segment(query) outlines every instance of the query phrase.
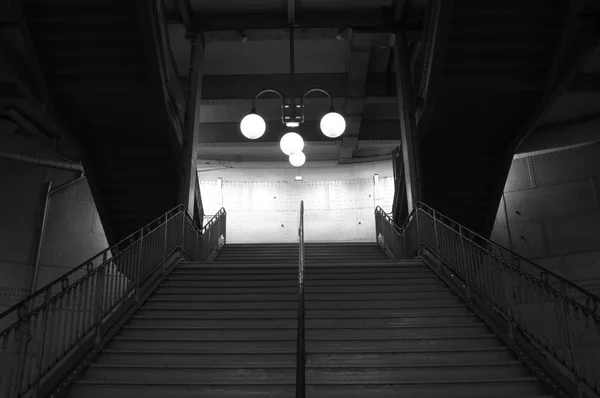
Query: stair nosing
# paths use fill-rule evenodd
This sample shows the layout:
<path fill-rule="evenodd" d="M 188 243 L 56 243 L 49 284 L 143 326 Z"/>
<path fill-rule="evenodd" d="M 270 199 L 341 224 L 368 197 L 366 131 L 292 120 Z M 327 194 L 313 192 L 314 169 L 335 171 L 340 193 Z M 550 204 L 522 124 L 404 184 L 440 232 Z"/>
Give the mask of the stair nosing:
<path fill-rule="evenodd" d="M 106 353 L 134 354 L 153 355 L 159 354 L 176 355 L 208 355 L 221 354 L 244 355 L 257 355 L 257 352 L 241 351 L 212 351 L 202 350 L 198 351 L 188 350 L 174 352 L 170 350 L 142 350 L 122 349 L 106 348 L 99 354 Z M 407 350 L 388 352 L 383 352 L 392 354 L 404 352 L 417 353 L 439 353 L 476 352 L 503 351 L 512 352 L 508 347 L 500 345 L 495 347 L 481 347 L 477 348 L 469 347 L 458 349 L 444 348 L 446 349 L 427 349 L 421 348 L 414 350 Z M 361 351 L 330 352 L 307 352 L 306 356 L 323 355 L 355 355 L 365 353 Z M 297 351 L 272 351 L 259 354 L 268 355 L 295 355 Z M 371 351 L 365 351 L 368 353 Z"/>
<path fill-rule="evenodd" d="M 390 369 L 419 368 L 434 368 L 438 367 L 449 368 L 489 366 L 504 366 L 523 365 L 520 361 L 516 360 L 497 362 L 483 362 L 479 363 L 475 362 L 463 363 L 458 364 L 452 363 L 433 363 L 411 364 L 404 364 L 377 366 L 369 366 L 371 365 L 344 367 L 342 368 L 330 366 L 307 366 L 307 369 L 342 369 L 346 370 L 351 369 L 363 369 L 367 368 Z M 123 364 L 101 363 L 92 363 L 87 366 L 98 368 L 126 368 L 159 369 L 213 369 L 215 365 L 165 365 L 143 364 Z M 251 367 L 245 366 L 242 364 L 239 366 L 228 367 L 224 369 L 232 368 L 237 369 L 249 369 L 296 368 L 295 364 Z"/>

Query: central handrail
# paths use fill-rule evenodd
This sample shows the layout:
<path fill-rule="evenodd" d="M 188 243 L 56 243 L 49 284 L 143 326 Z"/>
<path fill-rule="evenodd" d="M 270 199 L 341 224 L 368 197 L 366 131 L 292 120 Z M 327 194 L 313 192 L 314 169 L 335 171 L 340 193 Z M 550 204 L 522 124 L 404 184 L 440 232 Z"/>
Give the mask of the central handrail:
<path fill-rule="evenodd" d="M 398 258 L 411 258 L 417 256 L 432 259 L 430 264 L 459 293 L 485 310 L 494 324 L 511 341 L 527 352 L 524 358 L 534 357 L 570 393 L 577 394 L 592 392 L 591 396 L 600 396 L 600 298 L 582 287 L 551 271 L 473 232 L 419 201 L 401 227 L 396 226 L 388 215 L 378 206 L 375 211 L 377 240 Z"/>
<path fill-rule="evenodd" d="M 304 252 L 304 204 L 302 200 L 300 203 L 299 224 L 298 230 L 299 246 L 298 281 L 298 294 L 297 339 L 296 379 L 296 398 L 305 398 L 305 337 L 304 290 L 304 273 L 305 269 Z"/>

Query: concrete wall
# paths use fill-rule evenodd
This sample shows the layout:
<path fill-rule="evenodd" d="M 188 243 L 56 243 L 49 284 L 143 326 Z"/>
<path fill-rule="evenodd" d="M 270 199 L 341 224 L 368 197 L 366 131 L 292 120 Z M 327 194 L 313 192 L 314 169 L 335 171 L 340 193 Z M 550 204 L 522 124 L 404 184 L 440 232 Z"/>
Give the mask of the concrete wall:
<path fill-rule="evenodd" d="M 27 296 L 31 285 L 42 218 L 46 188 L 49 181 L 56 187 L 78 177 L 78 172 L 47 168 L 0 158 L 0 313 Z M 41 254 L 41 264 L 36 287 L 41 287 L 52 281 L 98 252 L 107 247 L 107 241 L 101 224 L 86 179 L 53 195 L 50 200 L 45 239 Z M 47 159 L 58 160 L 50 149 L 33 140 L 5 131 L 0 131 L 0 148 L 5 151 L 26 154 Z"/>
<path fill-rule="evenodd" d="M 499 207 L 493 232 L 492 239 L 513 250 L 519 254 L 565 276 L 591 291 L 600 293 L 600 198 L 598 182 L 600 178 L 600 144 L 592 144 L 561 151 L 514 158 L 504 191 L 504 196 Z"/>
<path fill-rule="evenodd" d="M 228 213 L 227 238 L 228 243 L 271 242 L 296 242 L 300 199 L 305 201 L 305 240 L 311 242 L 364 241 L 375 241 L 374 209 L 377 204 L 390 213 L 393 197 L 393 174 L 391 162 L 311 168 L 236 168 L 199 172 L 200 187 L 206 214 L 210 217 L 223 206 Z M 303 181 L 295 181 L 295 175 L 302 175 Z M 378 174 L 377 187 L 374 182 L 374 174 Z"/>

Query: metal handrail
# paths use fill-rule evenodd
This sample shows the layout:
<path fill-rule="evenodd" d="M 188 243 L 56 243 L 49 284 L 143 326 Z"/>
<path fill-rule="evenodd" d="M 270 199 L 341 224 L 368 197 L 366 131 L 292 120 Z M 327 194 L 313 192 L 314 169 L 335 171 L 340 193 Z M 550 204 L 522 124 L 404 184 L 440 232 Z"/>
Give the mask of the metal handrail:
<path fill-rule="evenodd" d="M 200 230 L 183 206 L 177 206 L 120 242 L 103 251 L 0 314 L 0 398 L 15 398 L 52 389 L 57 381 L 57 377 L 66 374 L 72 366 L 67 366 L 71 360 L 79 361 L 91 348 L 100 343 L 107 331 L 107 325 L 137 303 L 153 289 L 153 282 L 169 273 L 179 257 L 199 261 L 206 260 L 211 249 L 226 233 L 226 212 L 222 208 L 205 227 Z"/>
<path fill-rule="evenodd" d="M 418 202 L 401 228 L 397 227 L 379 205 L 375 210 L 377 239 L 398 258 L 407 258 L 430 255 L 436 262 L 432 266 L 449 277 L 455 286 L 491 313 L 499 314 L 507 326 L 509 338 L 514 339 L 516 334 L 524 337 L 517 343 L 542 359 L 555 374 L 568 374 L 567 390 L 577 393 L 584 391 L 600 394 L 600 299 L 592 293 L 560 276 L 473 232 L 421 202 Z"/>
<path fill-rule="evenodd" d="M 456 221 L 448 217 L 443 215 L 429 206 L 422 202 L 418 202 L 413 210 L 400 229 L 404 231 L 411 218 L 416 209 L 421 209 L 428 213 L 437 215 L 437 219 L 448 224 L 452 224 L 463 231 L 463 235 L 466 232 L 469 239 L 475 242 L 482 242 L 478 245 L 492 253 L 494 248 L 501 252 L 509 255 L 505 257 L 511 258 L 509 264 L 517 263 L 516 268 L 523 268 L 522 263 L 524 263 L 536 270 L 541 274 L 546 274 L 565 284 L 570 288 L 579 292 L 584 295 L 592 301 L 595 302 L 597 307 L 600 302 L 600 298 L 587 290 L 552 271 L 522 256 L 507 248 L 484 237 L 461 225 Z M 388 218 L 392 219 L 386 214 Z M 530 275 L 534 277 L 535 275 Z"/>
<path fill-rule="evenodd" d="M 304 287 L 304 274 L 305 270 L 304 247 L 304 202 L 300 201 L 300 207 L 298 232 L 299 244 L 298 282 L 298 310 L 297 333 L 297 348 L 296 371 L 296 398 L 305 398 L 305 332 Z"/>

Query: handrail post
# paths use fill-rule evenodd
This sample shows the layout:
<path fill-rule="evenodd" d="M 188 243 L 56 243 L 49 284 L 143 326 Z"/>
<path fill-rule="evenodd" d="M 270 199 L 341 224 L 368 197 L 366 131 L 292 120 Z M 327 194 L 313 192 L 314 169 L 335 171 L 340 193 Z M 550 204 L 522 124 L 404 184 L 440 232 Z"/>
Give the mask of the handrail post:
<path fill-rule="evenodd" d="M 297 338 L 296 379 L 296 398 L 305 398 L 305 341 L 304 308 L 304 234 L 303 221 L 304 205 L 302 200 L 300 206 L 300 216 L 298 232 L 299 238 L 299 257 L 298 280 L 298 293 Z"/>
<path fill-rule="evenodd" d="M 185 244 L 185 228 L 186 216 L 186 212 L 184 208 L 182 211 L 181 209 L 182 219 L 182 223 L 181 242 L 181 249 L 182 257 L 185 252 L 185 248 L 184 250 Z"/>
<path fill-rule="evenodd" d="M 436 253 L 439 258 L 441 256 L 440 249 L 439 239 L 438 230 L 438 226 L 437 228 L 438 221 L 436 217 L 436 213 L 438 213 L 434 210 L 432 210 L 433 222 L 434 228 L 434 232 L 436 244 Z"/>
<path fill-rule="evenodd" d="M 417 254 L 420 254 L 421 252 L 421 240 L 420 236 L 419 219 L 419 210 L 417 205 L 415 205 L 415 218 L 417 234 L 417 246 L 416 251 L 417 249 Z"/>
<path fill-rule="evenodd" d="M 94 314 L 96 319 L 95 323 L 95 343 L 99 344 L 102 336 L 101 335 L 102 314 L 104 305 L 104 294 L 106 282 L 106 270 L 109 265 L 104 262 L 98 269 L 94 301 Z"/>
<path fill-rule="evenodd" d="M 49 315 L 51 298 L 51 290 L 47 290 L 44 296 L 44 300 L 42 320 L 41 341 L 36 341 L 37 353 L 38 357 L 37 358 L 36 369 L 34 373 L 36 375 L 36 379 L 34 383 L 32 397 L 36 397 L 38 392 L 41 379 L 42 366 L 46 335 Z"/>
<path fill-rule="evenodd" d="M 135 302 L 139 301 L 141 295 L 140 290 L 143 278 L 142 274 L 142 270 L 144 269 L 143 263 L 144 251 L 143 253 L 144 233 L 144 227 L 140 231 L 139 247 L 138 252 L 138 270 L 139 270 L 137 278 L 138 280 L 135 281 Z"/>
<path fill-rule="evenodd" d="M 168 246 L 168 223 L 169 217 L 168 212 L 166 215 L 165 213 L 164 227 L 163 248 L 163 263 L 161 269 L 161 275 L 164 275 L 166 271 L 167 264 Z"/>

